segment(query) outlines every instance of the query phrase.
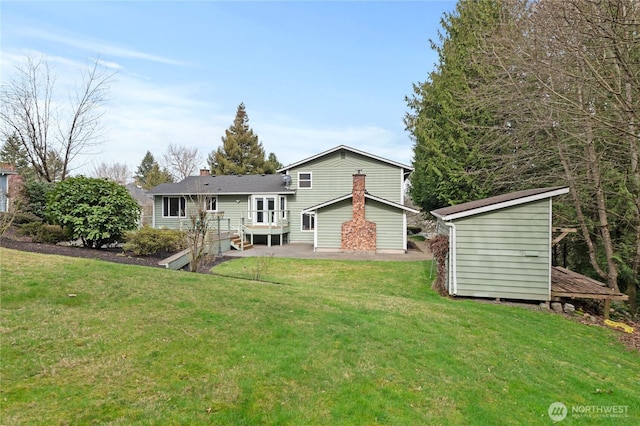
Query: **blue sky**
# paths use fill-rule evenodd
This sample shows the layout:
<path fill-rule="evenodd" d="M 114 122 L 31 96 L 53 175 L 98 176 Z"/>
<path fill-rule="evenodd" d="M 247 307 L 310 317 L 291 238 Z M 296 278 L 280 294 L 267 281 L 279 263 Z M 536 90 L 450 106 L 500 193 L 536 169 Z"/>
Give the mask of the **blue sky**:
<path fill-rule="evenodd" d="M 117 74 L 111 82 L 109 98 L 102 121 L 104 142 L 74 164 L 77 172 L 87 172 L 98 162 L 121 162 L 135 169 L 148 149 L 159 160 L 169 143 L 198 148 L 204 166 L 206 155 L 221 144 L 221 137 L 232 122 L 239 102 L 245 102 L 251 128 L 257 133 L 267 153 L 274 152 L 282 163 L 288 164 L 342 144 L 409 165 L 412 160 L 412 143 L 402 121 L 407 108 L 404 96 L 411 94 L 413 83 L 426 80 L 437 59 L 428 42 L 437 39 L 441 16 L 455 8 L 455 1 L 364 2 L 300 2 L 138 1 L 65 2 L 1 1 L 0 75 L 3 82 L 10 78 L 25 55 L 46 55 L 58 78 L 57 85 L 64 97 L 79 75 L 78 68 L 96 57 Z"/>

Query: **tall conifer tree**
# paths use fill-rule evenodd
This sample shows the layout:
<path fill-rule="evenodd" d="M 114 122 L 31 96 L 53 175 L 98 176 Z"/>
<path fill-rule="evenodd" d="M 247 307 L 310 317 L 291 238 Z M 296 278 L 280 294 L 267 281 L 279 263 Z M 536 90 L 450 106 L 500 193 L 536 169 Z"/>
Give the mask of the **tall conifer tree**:
<path fill-rule="evenodd" d="M 265 152 L 262 145 L 259 141 L 258 137 L 248 123 L 249 119 L 243 102 L 238 106 L 237 111 L 233 124 L 225 131 L 225 135 L 222 138 L 222 145 L 208 155 L 208 160 L 212 173 L 220 175 L 243 174 L 258 174 L 271 172 L 270 168 L 265 159 Z"/>

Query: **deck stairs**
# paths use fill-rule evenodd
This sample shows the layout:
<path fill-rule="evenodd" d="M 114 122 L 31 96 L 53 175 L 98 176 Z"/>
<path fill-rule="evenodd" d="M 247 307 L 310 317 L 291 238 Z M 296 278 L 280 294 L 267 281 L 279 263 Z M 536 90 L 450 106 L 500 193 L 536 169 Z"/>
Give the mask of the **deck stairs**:
<path fill-rule="evenodd" d="M 242 243 L 242 239 L 237 235 L 232 235 L 230 243 L 232 248 L 239 251 L 242 250 L 247 250 L 252 248 L 253 244 L 245 240 L 243 245 Z"/>

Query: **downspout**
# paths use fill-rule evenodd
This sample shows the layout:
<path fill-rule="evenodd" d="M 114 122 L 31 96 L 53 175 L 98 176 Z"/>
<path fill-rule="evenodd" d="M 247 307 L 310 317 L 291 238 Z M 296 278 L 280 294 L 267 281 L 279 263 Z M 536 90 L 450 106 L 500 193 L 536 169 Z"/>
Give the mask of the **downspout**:
<path fill-rule="evenodd" d="M 154 195 L 152 206 L 152 228 L 156 228 L 156 198 Z"/>
<path fill-rule="evenodd" d="M 314 222 L 315 225 L 314 230 L 314 252 L 318 251 L 317 250 L 318 244 L 318 216 L 317 211 L 315 212 L 313 212 Z"/>
<path fill-rule="evenodd" d="M 456 256 L 456 228 L 454 223 L 450 222 L 444 222 L 444 225 L 451 228 L 450 234 L 449 245 L 449 293 L 453 295 L 457 295 L 457 282 L 456 265 L 457 261 Z M 453 288 L 453 292 L 451 291 Z"/>
<path fill-rule="evenodd" d="M 548 260 L 549 258 L 548 265 L 548 292 L 547 301 L 551 301 L 551 289 L 552 281 L 551 283 L 552 277 L 551 279 L 553 263 L 552 254 L 552 246 L 551 242 L 553 241 L 553 236 L 552 232 L 553 230 L 553 226 L 552 219 L 553 221 L 552 206 L 552 199 L 553 198 L 549 197 L 549 228 L 548 233 L 549 237 L 548 238 L 549 243 Z"/>
<path fill-rule="evenodd" d="M 408 250 L 407 241 L 407 215 L 406 211 L 403 211 L 403 227 L 402 229 L 406 231 L 404 232 L 403 233 L 403 240 L 402 242 L 404 251 L 406 254 Z"/>

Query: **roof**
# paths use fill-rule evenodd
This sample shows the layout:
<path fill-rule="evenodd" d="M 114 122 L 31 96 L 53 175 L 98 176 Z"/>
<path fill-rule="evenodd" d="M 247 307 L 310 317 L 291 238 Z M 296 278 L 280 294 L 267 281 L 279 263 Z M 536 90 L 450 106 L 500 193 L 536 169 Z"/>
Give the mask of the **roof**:
<path fill-rule="evenodd" d="M 419 213 L 420 212 L 402 204 L 397 203 L 380 197 L 374 196 L 368 193 L 365 193 L 365 199 L 373 200 L 396 208 L 415 213 Z M 323 208 L 345 200 L 352 198 L 354 194 L 350 193 L 345 195 L 316 205 L 303 210 L 302 213 L 307 213 L 319 210 Z"/>
<path fill-rule="evenodd" d="M 604 284 L 588 277 L 558 266 L 554 266 L 551 271 L 551 295 L 557 297 L 573 297 L 578 298 L 601 299 L 628 300 L 628 296 L 615 291 Z"/>
<path fill-rule="evenodd" d="M 150 190 L 148 194 L 155 195 L 241 195 L 264 194 L 293 194 L 296 192 L 285 187 L 285 183 L 280 174 L 266 174 L 262 175 L 232 175 L 190 176 L 177 183 L 166 183 L 158 185 Z"/>
<path fill-rule="evenodd" d="M 125 184 L 125 187 L 128 191 L 131 196 L 140 204 L 145 204 L 152 203 L 152 198 L 147 191 L 133 183 Z"/>
<path fill-rule="evenodd" d="M 407 165 L 377 156 L 373 155 L 369 153 L 352 148 L 345 145 L 340 145 L 333 148 L 289 165 L 277 170 L 278 173 L 286 171 L 325 156 L 341 150 L 348 151 L 356 154 L 374 159 L 378 161 L 392 165 L 405 170 L 405 173 L 409 173 L 414 170 L 412 167 Z"/>
<path fill-rule="evenodd" d="M 541 188 L 519 191 L 474 201 L 464 203 L 431 211 L 432 215 L 445 221 L 448 221 L 500 209 L 531 202 L 559 195 L 568 193 L 569 189 L 565 187 L 549 187 L 547 188 Z"/>
<path fill-rule="evenodd" d="M 0 174 L 5 175 L 14 175 L 18 174 L 16 171 L 11 168 L 5 167 L 0 166 Z"/>

